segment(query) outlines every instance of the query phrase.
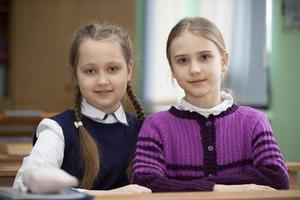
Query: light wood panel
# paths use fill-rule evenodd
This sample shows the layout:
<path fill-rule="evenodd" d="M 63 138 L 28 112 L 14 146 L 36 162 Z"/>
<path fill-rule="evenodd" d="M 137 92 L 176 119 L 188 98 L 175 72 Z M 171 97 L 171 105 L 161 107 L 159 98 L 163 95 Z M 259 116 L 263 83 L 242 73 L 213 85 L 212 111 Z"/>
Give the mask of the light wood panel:
<path fill-rule="evenodd" d="M 12 186 L 15 176 L 17 172 L 21 165 L 23 158 L 23 156 L 17 156 L 4 154 L 0 153 L 0 186 Z"/>
<path fill-rule="evenodd" d="M 290 184 L 290 188 L 293 189 L 299 189 L 298 181 L 300 168 L 300 162 L 287 162 L 286 164 L 288 169 Z"/>
<path fill-rule="evenodd" d="M 24 1 L 18 0 L 12 0 L 10 19 L 10 62 L 9 93 L 11 105 L 11 109 L 36 109 L 48 111 L 61 111 L 68 107 L 73 107 L 73 95 L 68 60 L 69 45 L 74 32 L 80 25 L 96 21 L 107 21 L 122 26 L 128 31 L 132 38 L 135 38 L 135 0 L 29 0 Z"/>
<path fill-rule="evenodd" d="M 96 196 L 94 200 L 293 200 L 300 199 L 300 190 L 282 190 L 280 191 L 258 192 L 198 192 L 164 193 L 143 194 L 137 195 L 130 195 L 100 196 Z"/>

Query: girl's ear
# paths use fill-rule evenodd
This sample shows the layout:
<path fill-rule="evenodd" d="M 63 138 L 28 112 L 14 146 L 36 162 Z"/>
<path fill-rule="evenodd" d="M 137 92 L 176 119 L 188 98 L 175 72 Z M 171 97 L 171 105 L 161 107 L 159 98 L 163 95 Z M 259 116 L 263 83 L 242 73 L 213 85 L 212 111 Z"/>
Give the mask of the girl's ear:
<path fill-rule="evenodd" d="M 228 52 L 224 52 L 223 56 L 222 57 L 222 72 L 227 72 L 229 68 L 229 66 L 230 56 Z"/>
<path fill-rule="evenodd" d="M 127 80 L 128 82 L 131 78 L 133 70 L 133 62 L 130 62 L 127 66 L 127 72 L 128 70 L 127 75 Z"/>

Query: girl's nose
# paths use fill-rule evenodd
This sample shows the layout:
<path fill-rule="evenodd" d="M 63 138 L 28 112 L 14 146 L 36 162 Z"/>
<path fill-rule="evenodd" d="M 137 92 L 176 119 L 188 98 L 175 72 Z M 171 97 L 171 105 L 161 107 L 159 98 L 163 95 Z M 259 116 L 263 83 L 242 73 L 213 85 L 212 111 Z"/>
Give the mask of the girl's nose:
<path fill-rule="evenodd" d="M 97 81 L 97 84 L 100 85 L 104 85 L 109 83 L 109 81 L 107 77 L 108 76 L 106 76 L 103 74 L 99 74 Z"/>
<path fill-rule="evenodd" d="M 200 74 L 201 72 L 201 67 L 200 63 L 199 63 L 195 61 L 193 61 L 192 63 L 191 61 L 190 72 L 192 75 L 196 74 Z"/>

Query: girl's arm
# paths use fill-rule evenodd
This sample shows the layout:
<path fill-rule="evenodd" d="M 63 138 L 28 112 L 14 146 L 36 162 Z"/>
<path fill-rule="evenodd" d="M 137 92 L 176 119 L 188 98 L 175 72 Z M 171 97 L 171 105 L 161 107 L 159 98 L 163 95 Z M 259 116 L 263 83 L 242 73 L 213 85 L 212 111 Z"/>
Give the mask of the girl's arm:
<path fill-rule="evenodd" d="M 133 183 L 141 185 L 151 189 L 154 192 L 191 191 L 212 191 L 214 187 L 214 182 L 204 179 L 206 178 L 200 179 L 187 181 L 171 179 L 167 177 L 165 172 L 166 170 L 165 160 L 163 150 L 163 144 L 162 140 L 160 136 L 160 129 L 155 122 L 155 119 L 152 119 L 150 115 L 145 121 L 140 131 L 136 149 L 136 153 L 135 158 L 133 164 Z"/>
<path fill-rule="evenodd" d="M 248 184 L 252 183 L 260 185 L 266 185 L 276 189 L 289 189 L 289 180 L 286 166 L 278 145 L 274 137 L 271 126 L 266 118 L 263 113 L 259 113 L 258 120 L 255 127 L 254 132 L 252 139 L 252 154 L 253 166 L 247 168 L 241 173 L 227 177 L 223 177 L 217 176 L 210 179 L 215 182 L 221 184 Z"/>
<path fill-rule="evenodd" d="M 64 154 L 64 137 L 62 129 L 56 121 L 49 119 L 44 119 L 39 125 L 36 132 L 37 140 L 29 156 L 24 158 L 22 165 L 17 174 L 12 188 L 25 192 L 30 191 L 34 193 L 40 193 L 58 192 L 68 187 L 77 186 L 77 179 L 74 177 L 61 170 Z M 148 193 L 152 190 L 136 185 L 129 185 L 111 190 L 82 190 L 92 194 L 129 194 Z"/>
<path fill-rule="evenodd" d="M 134 184 L 129 184 L 131 185 L 128 185 L 121 187 L 109 190 L 93 190 L 77 189 L 78 191 L 87 193 L 94 196 L 105 195 L 114 195 L 131 194 L 136 194 L 147 193 L 151 193 L 151 190 L 145 187 Z"/>
<path fill-rule="evenodd" d="M 17 174 L 14 183 L 12 187 L 24 191 L 28 191 L 28 184 L 31 183 L 24 184 L 24 176 L 37 168 L 53 168 L 60 169 L 63 160 L 64 152 L 64 138 L 62 130 L 58 123 L 53 120 L 49 119 L 42 120 L 37 129 L 36 134 L 38 138 L 29 155 L 23 159 L 22 165 Z"/>
<path fill-rule="evenodd" d="M 216 184 L 214 188 L 214 191 L 217 192 L 235 192 L 252 191 L 274 191 L 277 190 L 273 188 L 268 186 L 263 185 L 249 184 L 231 185 L 226 185 Z"/>
<path fill-rule="evenodd" d="M 145 174 L 141 173 L 135 173 L 133 178 L 133 182 L 151 189 L 153 193 L 154 192 L 176 192 L 197 191 L 213 191 L 214 187 L 214 182 L 203 179 L 187 181 L 183 181 L 172 179 L 166 178 L 168 177 L 153 174 L 149 173 Z"/>
<path fill-rule="evenodd" d="M 266 166 L 254 167 L 248 168 L 242 172 L 238 174 L 229 176 L 228 177 L 224 176 L 220 176 L 212 177 L 209 180 L 216 182 L 216 184 L 234 185 L 247 184 L 253 184 L 269 186 L 276 189 L 288 189 L 289 187 L 288 177 L 282 169 L 273 165 L 264 165 Z"/>

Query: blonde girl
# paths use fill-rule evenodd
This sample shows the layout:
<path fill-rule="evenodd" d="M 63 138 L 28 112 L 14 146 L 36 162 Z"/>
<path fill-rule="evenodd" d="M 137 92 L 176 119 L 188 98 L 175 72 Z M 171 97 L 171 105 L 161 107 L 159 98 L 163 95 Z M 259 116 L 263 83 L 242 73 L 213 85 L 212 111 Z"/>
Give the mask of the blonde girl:
<path fill-rule="evenodd" d="M 128 35 L 118 27 L 110 24 L 103 24 L 93 23 L 85 26 L 78 30 L 72 42 L 69 57 L 75 83 L 75 100 L 74 109 L 65 111 L 49 119 L 44 119 L 39 125 L 36 132 L 33 149 L 29 156 L 25 158 L 14 182 L 14 187 L 25 191 L 29 190 L 38 193 L 50 192 L 60 190 L 64 187 L 78 185 L 79 188 L 92 191 L 97 190 L 92 194 L 133 193 L 150 192 L 149 189 L 135 185 L 128 185 L 127 169 L 134 151 L 138 132 L 144 117 L 143 109 L 138 100 L 129 82 L 132 74 L 133 58 L 131 43 Z M 125 112 L 121 103 L 126 92 L 132 102 L 138 116 L 133 115 Z M 48 187 L 42 187 L 41 183 L 45 183 Z"/>
<path fill-rule="evenodd" d="M 197 17 L 195 18 L 185 18 L 173 27 L 169 35 L 167 43 L 167 56 L 173 76 L 184 91 L 185 95 L 178 105 L 174 105 L 168 110 L 152 114 L 146 118 L 139 135 L 133 169 L 133 182 L 149 188 L 154 192 L 185 191 L 251 191 L 285 189 L 289 188 L 289 180 L 283 157 L 274 137 L 270 124 L 263 113 L 250 107 L 237 105 L 230 94 L 221 90 L 221 81 L 223 73 L 228 71 L 229 55 L 220 32 L 214 23 L 205 18 Z"/>

